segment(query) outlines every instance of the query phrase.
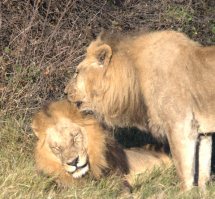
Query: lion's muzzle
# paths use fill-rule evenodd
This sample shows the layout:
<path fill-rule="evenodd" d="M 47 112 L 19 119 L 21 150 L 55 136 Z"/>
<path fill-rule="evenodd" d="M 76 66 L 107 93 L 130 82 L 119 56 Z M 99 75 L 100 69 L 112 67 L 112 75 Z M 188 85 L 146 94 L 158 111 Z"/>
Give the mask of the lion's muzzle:
<path fill-rule="evenodd" d="M 75 178 L 79 178 L 85 175 L 89 170 L 89 164 L 87 159 L 86 158 L 84 162 L 82 161 L 84 160 L 81 161 L 78 156 L 77 158 L 74 159 L 74 160 L 67 162 L 65 166 L 65 170 L 69 173 Z"/>

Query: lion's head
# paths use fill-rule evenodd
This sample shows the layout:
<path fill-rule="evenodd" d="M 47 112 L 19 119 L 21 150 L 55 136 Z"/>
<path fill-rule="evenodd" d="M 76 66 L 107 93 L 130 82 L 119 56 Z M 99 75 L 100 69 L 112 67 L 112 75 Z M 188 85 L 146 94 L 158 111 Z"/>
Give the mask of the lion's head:
<path fill-rule="evenodd" d="M 58 121 L 55 125 L 47 129 L 47 138 L 46 136 L 48 146 L 56 157 L 62 162 L 62 164 L 67 172 L 71 173 L 73 177 L 77 178 L 85 174 L 89 169 L 88 157 L 87 152 L 87 138 L 85 130 L 79 126 L 72 123 L 69 119 L 65 118 L 62 118 L 58 120 Z"/>
<path fill-rule="evenodd" d="M 96 178 L 101 174 L 102 167 L 106 166 L 104 155 L 105 154 L 104 137 L 102 134 L 99 134 L 98 125 L 94 125 L 94 121 L 90 119 L 83 120 L 82 116 L 72 104 L 65 100 L 61 101 L 52 103 L 35 115 L 32 123 L 32 127 L 35 133 L 39 139 L 39 143 L 43 143 L 37 145 L 37 150 L 44 150 L 44 154 L 48 152 L 49 156 L 54 158 L 64 170 L 70 174 L 75 178 L 78 178 L 84 175 L 89 171 L 90 166 L 91 162 L 92 164 L 91 170 Z M 95 140 L 94 133 L 97 132 L 96 136 L 97 140 Z"/>
<path fill-rule="evenodd" d="M 104 34 L 101 34 L 96 40 L 91 43 L 87 49 L 86 57 L 77 67 L 76 72 L 64 91 L 68 94 L 68 99 L 72 102 L 76 104 L 79 109 L 84 111 L 89 110 L 93 111 L 98 114 L 99 118 L 105 120 L 105 122 L 112 126 L 128 126 L 143 123 L 143 120 L 141 116 L 145 110 L 141 93 L 138 75 L 137 76 L 138 71 L 134 68 L 132 62 L 135 52 L 126 50 L 125 46 L 131 44 L 130 40 L 124 37 L 119 40 L 117 36 Z"/>

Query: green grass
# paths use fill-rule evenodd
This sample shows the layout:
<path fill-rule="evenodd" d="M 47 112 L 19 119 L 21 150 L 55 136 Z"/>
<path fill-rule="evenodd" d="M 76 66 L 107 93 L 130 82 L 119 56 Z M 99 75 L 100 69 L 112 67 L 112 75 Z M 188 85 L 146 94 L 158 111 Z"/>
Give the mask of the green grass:
<path fill-rule="evenodd" d="M 126 196 L 122 195 L 121 189 L 121 180 L 115 176 L 111 176 L 102 179 L 98 182 L 92 180 L 88 177 L 85 184 L 81 187 L 77 185 L 68 189 L 61 189 L 52 181 L 54 179 L 39 175 L 36 171 L 34 161 L 33 151 L 35 140 L 35 138 L 28 126 L 30 126 L 20 119 L 19 121 L 11 118 L 2 119 L 0 137 L 0 158 L 1 162 L 0 171 L 0 198 L 30 198 L 35 199 L 56 198 L 89 198 L 94 199 L 105 198 L 126 198 Z M 134 185 L 132 194 L 134 198 L 172 198 L 176 199 L 183 198 L 202 198 L 203 196 L 197 189 L 195 189 L 187 193 L 183 194 L 179 191 L 179 185 L 174 168 L 169 168 L 164 170 L 155 170 L 151 173 L 142 175 L 139 179 L 137 179 Z M 207 192 L 204 196 L 205 198 L 215 198 L 215 183 L 210 183 L 207 188 Z"/>
<path fill-rule="evenodd" d="M 167 10 L 166 11 L 166 16 L 175 20 L 175 21 L 188 22 L 192 21 L 193 19 L 193 13 L 189 10 L 190 9 L 183 6 L 169 6 Z"/>

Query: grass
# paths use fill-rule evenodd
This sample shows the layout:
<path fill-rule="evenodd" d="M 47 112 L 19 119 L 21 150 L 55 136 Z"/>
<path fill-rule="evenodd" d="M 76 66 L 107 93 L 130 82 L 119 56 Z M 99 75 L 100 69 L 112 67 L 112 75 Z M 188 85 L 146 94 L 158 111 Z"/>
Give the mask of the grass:
<path fill-rule="evenodd" d="M 186 23 L 190 21 L 192 21 L 193 17 L 193 13 L 190 11 L 188 10 L 190 9 L 183 7 L 185 6 L 170 6 L 166 11 L 166 16 L 180 22 L 180 21 Z"/>
<path fill-rule="evenodd" d="M 86 182 L 83 186 L 75 186 L 68 189 L 64 189 L 57 187 L 52 178 L 40 175 L 36 172 L 34 161 L 33 150 L 35 141 L 35 137 L 29 128 L 27 123 L 22 119 L 17 120 L 10 118 L 4 118 L 1 123 L 0 142 L 0 157 L 1 161 L 0 174 L 0 198 L 21 198 L 31 199 L 60 198 L 90 198 L 96 199 L 102 198 L 106 199 L 113 198 L 127 198 L 122 192 L 120 188 L 121 186 L 121 179 L 115 176 L 111 176 L 104 178 L 97 182 L 87 177 Z M 179 190 L 179 184 L 174 167 L 163 170 L 156 169 L 151 173 L 145 173 L 138 178 L 134 184 L 132 196 L 135 198 L 173 198 L 177 199 L 184 198 L 202 198 L 203 196 L 201 192 L 200 194 L 196 188 L 187 193 L 182 194 Z M 206 193 L 204 194 L 204 198 L 215 198 L 215 183 L 213 182 L 208 185 Z"/>

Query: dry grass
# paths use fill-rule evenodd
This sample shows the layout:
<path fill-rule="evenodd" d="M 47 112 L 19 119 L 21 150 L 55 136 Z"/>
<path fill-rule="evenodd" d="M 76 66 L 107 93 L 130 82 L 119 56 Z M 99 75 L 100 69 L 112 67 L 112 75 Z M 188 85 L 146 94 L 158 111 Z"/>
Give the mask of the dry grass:
<path fill-rule="evenodd" d="M 51 179 L 42 176 L 38 176 L 35 170 L 32 152 L 35 138 L 29 126 L 31 116 L 45 101 L 62 98 L 64 87 L 76 66 L 82 59 L 84 55 L 84 48 L 103 27 L 112 31 L 126 31 L 142 29 L 157 30 L 169 28 L 185 32 L 192 38 L 204 44 L 215 44 L 215 4 L 213 0 L 202 1 L 194 0 L 190 1 L 178 0 L 171 1 L 167 0 L 158 1 L 126 0 L 105 0 L 97 1 L 63 0 L 59 1 L 55 0 L 2 0 L 0 4 L 0 118 L 0 157 L 1 161 L 0 174 L 0 198 L 115 198 L 120 195 L 119 189 L 120 185 L 119 180 L 113 176 L 96 183 L 88 179 L 88 184 L 84 188 L 76 187 L 63 191 L 58 189 Z M 178 185 L 174 169 L 165 171 L 156 171 L 142 179 L 140 185 L 136 184 L 133 195 L 138 198 L 152 197 L 157 198 L 201 198 L 197 191 L 193 191 L 183 196 L 178 191 Z M 130 138 L 126 133 L 118 139 L 127 146 L 131 146 Z M 213 182 L 208 188 L 206 198 L 215 198 L 213 192 Z M 140 138 L 136 136 L 133 141 L 136 145 Z"/>

